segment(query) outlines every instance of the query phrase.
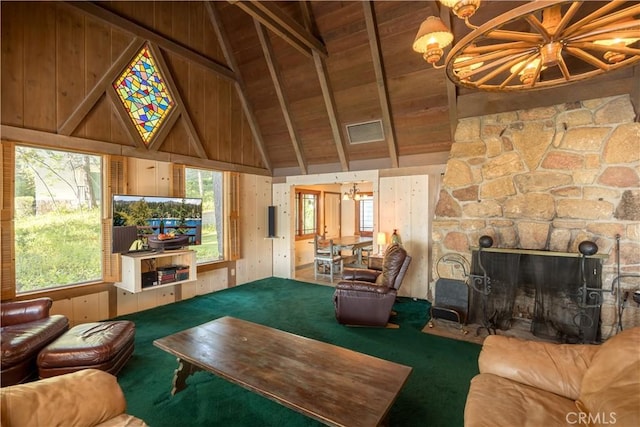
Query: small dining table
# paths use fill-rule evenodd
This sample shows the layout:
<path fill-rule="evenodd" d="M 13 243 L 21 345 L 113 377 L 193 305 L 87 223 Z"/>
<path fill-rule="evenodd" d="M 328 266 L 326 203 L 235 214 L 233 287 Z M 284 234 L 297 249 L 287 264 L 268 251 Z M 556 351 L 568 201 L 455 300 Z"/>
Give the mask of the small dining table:
<path fill-rule="evenodd" d="M 346 236 L 331 238 L 327 238 L 321 242 L 328 246 L 329 240 L 333 241 L 334 250 L 338 251 L 345 250 L 351 250 L 357 258 L 357 264 L 360 266 L 364 265 L 362 261 L 362 248 L 372 247 L 373 241 L 372 237 L 358 236 L 354 235 L 352 236 Z"/>

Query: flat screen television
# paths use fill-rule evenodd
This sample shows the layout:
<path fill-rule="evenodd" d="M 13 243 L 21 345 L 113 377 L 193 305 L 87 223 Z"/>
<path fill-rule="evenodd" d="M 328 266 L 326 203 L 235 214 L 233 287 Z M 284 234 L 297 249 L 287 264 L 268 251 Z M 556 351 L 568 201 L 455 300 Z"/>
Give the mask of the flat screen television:
<path fill-rule="evenodd" d="M 158 251 L 178 249 L 188 246 L 201 244 L 202 236 L 202 199 L 198 198 L 128 195 L 115 194 L 112 199 L 113 226 L 112 231 L 112 253 L 126 253 L 138 251 Z"/>

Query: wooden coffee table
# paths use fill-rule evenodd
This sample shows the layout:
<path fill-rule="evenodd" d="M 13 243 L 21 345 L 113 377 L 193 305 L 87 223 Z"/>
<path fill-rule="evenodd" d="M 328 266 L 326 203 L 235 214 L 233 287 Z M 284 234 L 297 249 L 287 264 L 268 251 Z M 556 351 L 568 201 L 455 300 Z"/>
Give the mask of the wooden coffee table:
<path fill-rule="evenodd" d="M 388 412 L 412 370 L 410 367 L 258 324 L 231 317 L 224 317 L 154 341 L 154 345 L 178 357 L 178 367 L 174 373 L 172 395 L 186 388 L 186 378 L 196 371 L 205 370 L 328 425 L 335 426 L 376 426 L 385 422 Z"/>

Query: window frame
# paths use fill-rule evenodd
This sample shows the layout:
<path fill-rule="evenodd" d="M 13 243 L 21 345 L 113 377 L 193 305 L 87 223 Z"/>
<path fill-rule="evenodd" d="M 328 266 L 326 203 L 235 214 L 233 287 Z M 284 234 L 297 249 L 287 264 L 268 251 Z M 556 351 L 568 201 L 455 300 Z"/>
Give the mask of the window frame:
<path fill-rule="evenodd" d="M 295 240 L 306 240 L 312 238 L 319 233 L 319 213 L 320 211 L 319 206 L 321 191 L 306 189 L 296 189 L 295 192 L 294 202 L 295 206 L 295 218 L 297 222 L 294 228 Z M 304 195 L 309 195 L 313 196 L 315 200 L 314 209 L 315 230 L 311 233 L 303 233 L 303 215 L 302 215 L 304 207 Z"/>
<path fill-rule="evenodd" d="M 365 237 L 373 237 L 373 222 L 372 225 L 372 231 L 363 231 L 362 228 L 361 205 L 361 202 L 366 201 L 371 202 L 372 214 L 373 215 L 373 192 L 362 192 L 359 194 L 366 196 L 366 199 L 355 200 L 355 234 Z"/>
<path fill-rule="evenodd" d="M 220 214 L 221 218 L 222 235 L 221 239 L 223 247 L 220 253 L 221 258 L 217 259 L 198 260 L 196 257 L 196 262 L 197 266 L 219 263 L 229 261 L 227 246 L 228 242 L 227 225 L 227 198 L 226 196 L 227 180 L 225 172 L 215 169 L 200 167 L 189 166 L 185 165 L 184 168 L 184 196 L 187 197 L 187 169 L 196 170 L 201 170 L 207 172 L 221 174 L 222 183 L 221 190 L 222 205 L 218 213 Z M 203 219 L 203 229 L 204 227 L 204 217 Z"/>
<path fill-rule="evenodd" d="M 22 298 L 40 294 L 50 295 L 61 291 L 66 292 L 70 290 L 97 286 L 105 283 L 108 274 L 105 259 L 112 254 L 104 254 L 105 241 L 111 236 L 104 233 L 104 214 L 106 207 L 110 205 L 110 194 L 108 190 L 108 183 L 104 176 L 107 169 L 107 155 L 79 149 L 44 145 L 26 142 L 22 143 L 17 143 L 6 144 L 12 151 L 11 171 L 9 172 L 13 178 L 9 191 L 12 199 L 11 205 L 12 209 L 11 233 L 12 239 L 12 264 L 11 268 L 13 273 L 12 288 L 11 294 L 15 297 Z M 15 228 L 16 214 L 15 199 L 16 195 L 15 180 L 17 169 L 17 150 L 21 147 L 37 150 L 58 152 L 79 155 L 85 155 L 99 158 L 99 171 L 96 175 L 100 177 L 100 182 L 98 186 L 100 190 L 100 196 L 95 200 L 101 203 L 97 207 L 100 212 L 98 225 L 100 229 L 99 248 L 101 253 L 99 261 L 100 265 L 100 272 L 99 277 L 88 279 L 83 281 L 56 285 L 44 288 L 19 291 L 18 286 L 16 255 L 16 237 Z M 3 297 L 7 291 L 3 287 Z"/>

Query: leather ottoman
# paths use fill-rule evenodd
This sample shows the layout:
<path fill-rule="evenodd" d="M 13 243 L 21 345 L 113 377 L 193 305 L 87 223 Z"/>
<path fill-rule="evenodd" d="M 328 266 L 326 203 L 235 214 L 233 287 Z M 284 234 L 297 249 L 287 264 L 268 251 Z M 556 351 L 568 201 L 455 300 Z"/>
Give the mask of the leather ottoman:
<path fill-rule="evenodd" d="M 106 321 L 80 324 L 72 328 L 40 352 L 37 360 L 38 370 L 40 378 L 47 378 L 89 368 L 99 369 L 116 375 L 129 359 L 134 349 L 135 327 L 134 323 L 130 321 Z"/>

